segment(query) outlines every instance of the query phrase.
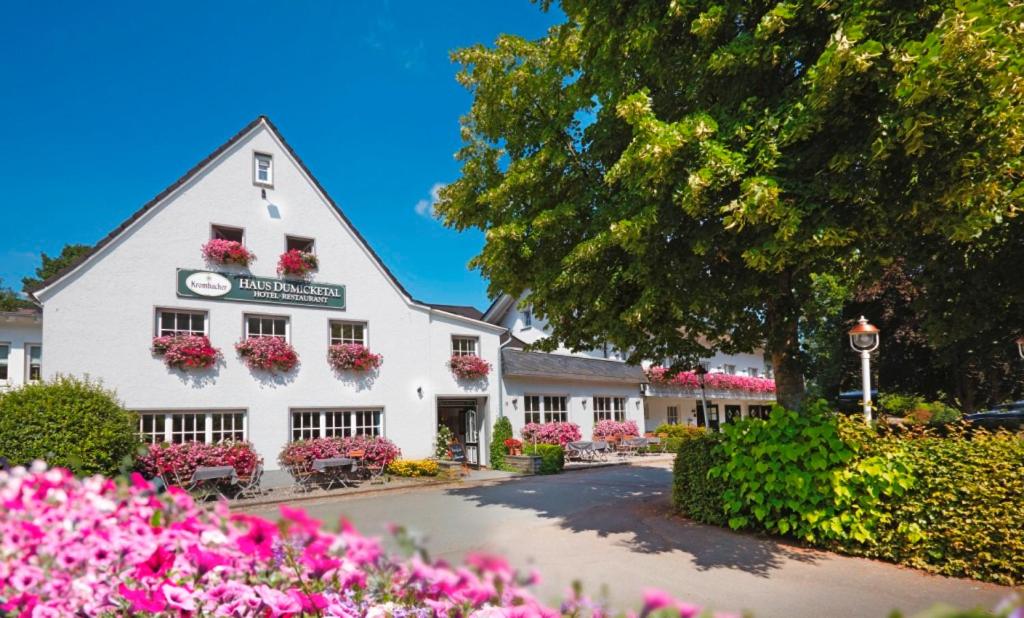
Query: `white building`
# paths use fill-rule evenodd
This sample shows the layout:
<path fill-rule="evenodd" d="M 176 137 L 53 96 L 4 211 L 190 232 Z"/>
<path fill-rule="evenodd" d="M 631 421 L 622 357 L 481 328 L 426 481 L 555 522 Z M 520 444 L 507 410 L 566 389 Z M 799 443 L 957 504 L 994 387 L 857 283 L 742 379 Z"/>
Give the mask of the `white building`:
<path fill-rule="evenodd" d="M 41 374 L 42 349 L 41 326 L 41 313 L 33 308 L 7 312 L 0 312 L 0 392 L 17 387 L 34 380 L 38 380 Z"/>
<path fill-rule="evenodd" d="M 358 433 L 381 434 L 396 442 L 407 458 L 431 456 L 438 422 L 445 422 L 458 429 L 470 458 L 486 464 L 488 432 L 497 411 L 500 326 L 483 322 L 472 308 L 431 305 L 410 297 L 265 116 L 256 119 L 101 240 L 92 252 L 33 292 L 42 309 L 41 343 L 46 355 L 39 371 L 45 379 L 61 374 L 88 375 L 115 389 L 127 408 L 140 413 L 140 431 L 151 441 L 217 440 L 226 437 L 250 439 L 264 458 L 267 469 L 277 468 L 277 454 L 290 439 Z M 150 351 L 154 336 L 186 332 L 207 335 L 224 359 L 213 369 L 187 371 L 169 368 Z M 285 337 L 297 352 L 301 365 L 285 374 L 250 370 L 235 353 L 234 343 L 252 335 Z M 314 252 L 320 264 L 310 283 L 293 293 L 258 293 L 257 287 L 281 288 L 289 283 L 275 273 L 279 255 L 292 247 Z M 342 341 L 363 343 L 383 357 L 383 365 L 373 373 L 336 372 L 326 363 L 329 344 Z M 249 268 L 215 266 L 205 263 L 199 247 L 217 236 L 240 239 L 258 258 Z M 446 365 L 453 352 L 476 352 L 494 367 L 486 380 L 457 380 Z M 13 337 L 5 324 L 0 339 L 8 348 L 9 365 L 20 365 L 21 340 L 39 342 L 39 334 Z M 197 279 L 226 287 L 212 296 Z"/>

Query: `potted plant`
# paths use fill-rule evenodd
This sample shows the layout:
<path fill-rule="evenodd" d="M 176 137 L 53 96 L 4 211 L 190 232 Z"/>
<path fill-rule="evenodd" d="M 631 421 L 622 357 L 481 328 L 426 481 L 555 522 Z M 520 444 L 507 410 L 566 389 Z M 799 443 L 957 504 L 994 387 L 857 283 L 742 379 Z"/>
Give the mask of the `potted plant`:
<path fill-rule="evenodd" d="M 517 456 L 522 454 L 522 442 L 514 438 L 509 438 L 504 441 L 504 445 L 508 450 L 508 454 L 512 456 Z"/>
<path fill-rule="evenodd" d="M 348 344 L 332 344 L 328 349 L 328 363 L 334 369 L 340 371 L 350 370 L 359 372 L 377 370 L 382 363 L 382 355 L 373 353 L 367 348 L 361 344 L 352 343 Z"/>
<path fill-rule="evenodd" d="M 476 355 L 452 355 L 449 361 L 448 365 L 454 375 L 459 379 L 474 380 L 481 379 L 487 376 L 491 369 L 490 363 L 484 359 Z"/>
<path fill-rule="evenodd" d="M 297 249 L 292 249 L 287 251 L 280 256 L 277 268 L 277 273 L 283 276 L 306 277 L 318 268 L 318 260 L 315 254 Z"/>
<path fill-rule="evenodd" d="M 211 239 L 202 246 L 201 253 L 206 261 L 213 264 L 247 266 L 256 259 L 255 255 L 250 251 L 239 241 L 220 239 Z"/>
<path fill-rule="evenodd" d="M 220 351 L 212 346 L 207 336 L 178 334 L 157 337 L 152 340 L 152 350 L 155 355 L 163 357 L 165 363 L 168 367 L 185 370 L 190 369 L 203 369 L 211 367 L 220 359 L 221 355 Z"/>
<path fill-rule="evenodd" d="M 293 347 L 281 337 L 251 337 L 236 344 L 235 348 L 239 355 L 250 369 L 274 372 L 280 371 L 287 372 L 293 369 L 298 363 L 298 356 Z"/>

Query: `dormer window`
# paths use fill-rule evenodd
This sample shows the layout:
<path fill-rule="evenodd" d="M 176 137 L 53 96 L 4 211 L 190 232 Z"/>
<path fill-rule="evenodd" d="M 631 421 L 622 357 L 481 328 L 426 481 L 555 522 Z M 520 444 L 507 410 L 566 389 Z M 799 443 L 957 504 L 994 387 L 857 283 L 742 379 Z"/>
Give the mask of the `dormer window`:
<path fill-rule="evenodd" d="M 528 307 L 522 311 L 522 320 L 524 329 L 531 328 L 533 323 L 532 307 Z"/>
<path fill-rule="evenodd" d="M 292 236 L 286 236 L 286 251 L 297 250 L 302 252 L 311 254 L 314 253 L 314 239 Z"/>
<path fill-rule="evenodd" d="M 262 153 L 254 153 L 254 184 L 261 186 L 273 187 L 273 161 L 271 155 Z"/>
<path fill-rule="evenodd" d="M 244 229 L 218 225 L 212 225 L 211 230 L 211 239 L 220 240 L 234 241 L 239 243 L 243 243 L 244 237 Z"/>

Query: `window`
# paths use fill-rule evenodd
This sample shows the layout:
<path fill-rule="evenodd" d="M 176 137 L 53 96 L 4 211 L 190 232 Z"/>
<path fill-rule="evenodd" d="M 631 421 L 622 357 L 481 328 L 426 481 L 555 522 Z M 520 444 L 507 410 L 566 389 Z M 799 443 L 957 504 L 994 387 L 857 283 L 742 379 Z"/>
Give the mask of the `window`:
<path fill-rule="evenodd" d="M 5 343 L 0 344 L 0 382 L 6 382 L 9 378 L 9 368 L 8 370 L 9 363 L 10 345 Z"/>
<path fill-rule="evenodd" d="M 42 353 L 42 346 L 38 344 L 26 345 L 27 353 L 27 381 L 32 382 L 36 382 L 42 379 L 41 367 Z"/>
<path fill-rule="evenodd" d="M 238 411 L 220 412 L 196 412 L 142 412 L 138 414 L 140 436 L 146 443 L 160 443 L 165 442 L 178 443 L 191 442 L 214 443 L 230 440 L 241 441 L 246 440 L 246 413 Z"/>
<path fill-rule="evenodd" d="M 621 397 L 593 397 L 594 415 L 594 421 L 608 420 L 625 421 L 625 398 Z"/>
<path fill-rule="evenodd" d="M 522 311 L 522 316 L 523 328 L 532 328 L 532 308 L 527 308 Z"/>
<path fill-rule="evenodd" d="M 736 375 L 736 366 L 731 364 L 723 364 L 723 373 L 730 375 Z"/>
<path fill-rule="evenodd" d="M 265 186 L 273 186 L 273 161 L 271 155 L 262 153 L 254 153 L 254 184 Z"/>
<path fill-rule="evenodd" d="M 290 236 L 286 236 L 286 251 L 297 250 L 306 253 L 314 253 L 315 243 L 313 239 Z"/>
<path fill-rule="evenodd" d="M 478 355 L 477 348 L 478 340 L 476 337 L 456 336 L 452 336 L 452 356 L 474 355 Z"/>
<path fill-rule="evenodd" d="M 245 315 L 245 334 L 246 338 L 257 337 L 278 337 L 284 339 L 288 338 L 288 317 Z"/>
<path fill-rule="evenodd" d="M 330 344 L 358 344 L 366 346 L 366 335 L 367 327 L 365 323 L 330 321 Z"/>
<path fill-rule="evenodd" d="M 675 425 L 679 424 L 679 410 L 678 406 L 667 406 L 667 423 L 670 425 Z"/>
<path fill-rule="evenodd" d="M 765 366 L 765 377 L 769 379 L 774 379 L 774 375 L 773 368 L 770 364 Z"/>
<path fill-rule="evenodd" d="M 771 406 L 759 405 L 748 405 L 748 417 L 751 418 L 768 419 L 771 411 Z"/>
<path fill-rule="evenodd" d="M 525 423 L 558 422 L 568 422 L 567 396 L 549 396 L 527 395 L 524 399 Z"/>
<path fill-rule="evenodd" d="M 749 377 L 759 377 L 759 372 L 758 368 L 754 367 L 749 367 L 747 371 Z"/>
<path fill-rule="evenodd" d="M 206 335 L 206 312 L 159 309 L 157 313 L 157 336 L 184 335 Z"/>
<path fill-rule="evenodd" d="M 383 435 L 382 424 L 383 412 L 379 410 L 305 410 L 291 412 L 292 441 L 326 437 L 348 437 L 357 435 L 378 436 Z"/>
<path fill-rule="evenodd" d="M 725 417 L 725 422 L 738 422 L 741 418 L 741 406 L 737 405 L 724 405 Z"/>
<path fill-rule="evenodd" d="M 242 243 L 244 238 L 244 231 L 242 228 L 238 228 L 216 225 L 211 225 L 211 239 L 234 241 Z"/>

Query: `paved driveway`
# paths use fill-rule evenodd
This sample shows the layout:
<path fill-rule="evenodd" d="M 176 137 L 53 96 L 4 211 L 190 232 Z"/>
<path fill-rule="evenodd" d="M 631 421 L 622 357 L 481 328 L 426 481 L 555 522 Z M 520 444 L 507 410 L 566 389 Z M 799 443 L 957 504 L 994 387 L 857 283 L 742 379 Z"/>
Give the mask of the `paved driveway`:
<path fill-rule="evenodd" d="M 496 485 L 390 493 L 302 505 L 314 516 L 332 524 L 343 514 L 365 533 L 384 535 L 385 523 L 401 524 L 422 537 L 432 556 L 456 561 L 469 551 L 500 552 L 520 567 L 535 566 L 545 576 L 538 593 L 552 603 L 575 580 L 580 580 L 588 594 L 605 597 L 616 610 L 637 604 L 645 586 L 663 588 L 684 599 L 723 611 L 751 610 L 758 617 L 886 617 L 893 608 L 913 614 L 940 602 L 961 607 L 992 607 L 1010 591 L 998 586 L 934 576 L 882 563 L 796 548 L 761 538 L 697 524 L 672 515 L 668 509 L 670 472 L 666 466 L 630 466 L 518 479 Z M 270 516 L 273 511 L 252 511 Z"/>

